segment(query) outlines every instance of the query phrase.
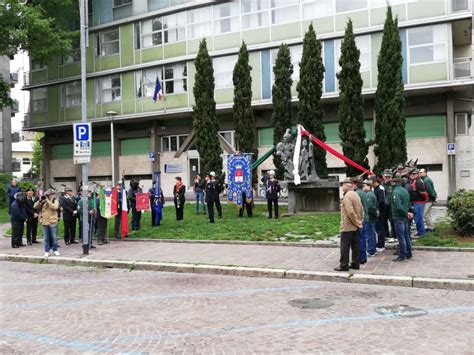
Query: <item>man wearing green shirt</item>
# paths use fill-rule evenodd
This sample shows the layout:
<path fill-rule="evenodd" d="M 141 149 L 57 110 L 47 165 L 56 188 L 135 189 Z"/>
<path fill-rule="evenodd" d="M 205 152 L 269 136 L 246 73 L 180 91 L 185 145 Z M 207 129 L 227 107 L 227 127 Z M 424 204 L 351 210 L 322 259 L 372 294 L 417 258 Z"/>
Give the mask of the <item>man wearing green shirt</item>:
<path fill-rule="evenodd" d="M 405 261 L 412 258 L 412 254 L 410 233 L 409 220 L 413 219 L 413 214 L 411 210 L 410 196 L 407 190 L 402 186 L 402 178 L 398 173 L 393 179 L 395 186 L 391 198 L 391 211 L 395 227 L 395 232 L 399 241 L 400 253 L 398 257 L 392 261 L 397 262 Z"/>
<path fill-rule="evenodd" d="M 373 257 L 377 255 L 376 251 L 376 238 L 375 225 L 378 219 L 379 215 L 379 210 L 377 198 L 375 194 L 371 189 L 372 185 L 372 181 L 367 179 L 363 183 L 363 190 L 365 194 L 365 197 L 367 209 L 367 221 L 364 222 L 364 229 L 365 235 L 367 242 L 367 251 L 369 257 Z"/>
<path fill-rule="evenodd" d="M 385 194 L 385 210 L 384 219 L 385 237 L 388 243 L 396 242 L 395 235 L 395 229 L 392 217 L 391 216 L 391 196 L 393 188 L 391 178 L 392 180 L 392 173 L 389 168 L 383 171 L 383 179 L 382 186 L 384 190 Z M 389 230 L 389 223 L 391 228 Z"/>
<path fill-rule="evenodd" d="M 427 174 L 426 169 L 420 169 L 420 176 L 423 181 L 425 185 L 426 191 L 428 194 L 428 200 L 425 204 L 424 215 L 425 231 L 430 232 L 434 230 L 433 226 L 431 214 L 431 210 L 433 205 L 437 199 L 437 194 L 435 190 L 433 181 Z"/>

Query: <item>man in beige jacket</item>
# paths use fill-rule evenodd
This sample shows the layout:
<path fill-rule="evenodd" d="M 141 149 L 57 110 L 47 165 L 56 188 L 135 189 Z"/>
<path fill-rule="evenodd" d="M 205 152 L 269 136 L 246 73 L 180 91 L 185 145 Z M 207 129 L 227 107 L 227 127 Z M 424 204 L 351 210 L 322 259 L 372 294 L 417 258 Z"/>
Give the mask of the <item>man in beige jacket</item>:
<path fill-rule="evenodd" d="M 343 199 L 341 205 L 341 225 L 340 229 L 341 233 L 340 248 L 340 266 L 333 269 L 336 271 L 349 271 L 349 268 L 354 269 L 360 269 L 359 256 L 359 238 L 358 231 L 363 227 L 364 213 L 363 207 L 359 196 L 352 188 L 352 179 L 348 178 L 342 182 Z M 351 249 L 352 251 L 352 262 L 349 266 L 349 255 Z"/>
<path fill-rule="evenodd" d="M 52 189 L 48 189 L 42 197 L 34 204 L 34 208 L 38 209 L 40 212 L 39 220 L 42 225 L 43 231 L 43 238 L 45 250 L 44 257 L 48 258 L 50 249 L 52 248 L 55 256 L 59 256 L 58 247 L 58 215 L 59 203 L 58 199 L 56 199 L 54 191 Z"/>

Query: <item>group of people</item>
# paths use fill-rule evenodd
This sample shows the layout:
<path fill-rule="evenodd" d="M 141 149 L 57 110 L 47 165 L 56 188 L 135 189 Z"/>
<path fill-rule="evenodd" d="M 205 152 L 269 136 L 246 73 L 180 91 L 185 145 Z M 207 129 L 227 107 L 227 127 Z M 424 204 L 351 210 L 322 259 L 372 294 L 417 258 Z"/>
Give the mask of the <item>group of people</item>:
<path fill-rule="evenodd" d="M 360 177 L 348 178 L 342 182 L 343 199 L 341 205 L 341 222 L 340 265 L 334 269 L 338 271 L 349 271 L 349 269 L 359 269 L 361 264 L 366 264 L 368 257 L 375 257 L 377 253 L 385 250 L 385 242 L 394 242 L 398 240 L 399 248 L 395 251 L 396 257 L 393 262 L 402 262 L 413 258 L 411 240 L 423 237 L 425 233 L 434 230 L 431 215 L 431 209 L 437 198 L 433 182 L 428 176 L 425 169 L 419 170 L 415 167 L 400 166 L 394 171 L 386 169 L 380 177 L 373 175 L 364 180 Z M 411 223 L 416 225 L 416 235 L 411 235 Z M 352 257 L 350 262 L 350 254 L 352 250 Z"/>

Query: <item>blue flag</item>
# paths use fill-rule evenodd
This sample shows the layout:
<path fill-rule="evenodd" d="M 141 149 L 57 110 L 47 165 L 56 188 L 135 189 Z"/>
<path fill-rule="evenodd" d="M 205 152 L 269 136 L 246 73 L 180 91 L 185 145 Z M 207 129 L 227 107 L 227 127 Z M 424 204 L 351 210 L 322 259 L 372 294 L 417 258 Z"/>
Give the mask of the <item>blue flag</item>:
<path fill-rule="evenodd" d="M 158 75 L 156 79 L 154 94 L 153 95 L 153 101 L 155 102 L 158 100 L 162 100 L 164 96 L 163 93 L 160 81 Z"/>
<path fill-rule="evenodd" d="M 156 173 L 155 171 L 155 178 L 154 193 L 155 197 L 153 202 L 153 206 L 155 213 L 155 223 L 156 225 L 160 225 L 163 216 L 162 212 L 163 206 L 162 196 L 160 180 L 160 176 L 161 172 L 157 171 Z"/>

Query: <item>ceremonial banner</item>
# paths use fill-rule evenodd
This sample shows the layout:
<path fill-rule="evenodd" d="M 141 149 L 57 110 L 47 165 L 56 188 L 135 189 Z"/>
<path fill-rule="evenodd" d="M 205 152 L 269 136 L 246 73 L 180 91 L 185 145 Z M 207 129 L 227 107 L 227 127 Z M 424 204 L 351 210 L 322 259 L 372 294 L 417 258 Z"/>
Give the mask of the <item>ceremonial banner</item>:
<path fill-rule="evenodd" d="M 240 208 L 243 204 L 242 195 L 245 191 L 247 199 L 252 195 L 252 170 L 251 166 L 252 162 L 252 154 L 248 153 L 242 153 L 238 154 L 231 154 L 227 156 L 227 166 L 228 202 L 235 202 Z"/>
<path fill-rule="evenodd" d="M 123 177 L 122 178 L 122 188 L 120 192 L 122 196 L 121 215 L 121 237 L 124 238 L 128 235 L 128 211 L 127 198 L 127 194 L 125 186 L 125 181 Z"/>
<path fill-rule="evenodd" d="M 115 186 L 112 190 L 111 199 L 111 214 L 112 216 L 116 216 L 118 213 L 118 192 L 116 187 Z"/>
<path fill-rule="evenodd" d="M 102 217 L 109 219 L 116 215 L 117 213 L 117 208 L 116 191 L 115 187 L 114 189 L 107 187 L 105 189 L 101 187 L 99 192 L 100 200 L 100 209 Z M 113 197 L 113 192 L 115 189 L 115 200 Z"/>
<path fill-rule="evenodd" d="M 147 193 L 137 193 L 136 196 L 136 210 L 139 211 L 145 211 L 149 209 L 149 194 Z"/>

